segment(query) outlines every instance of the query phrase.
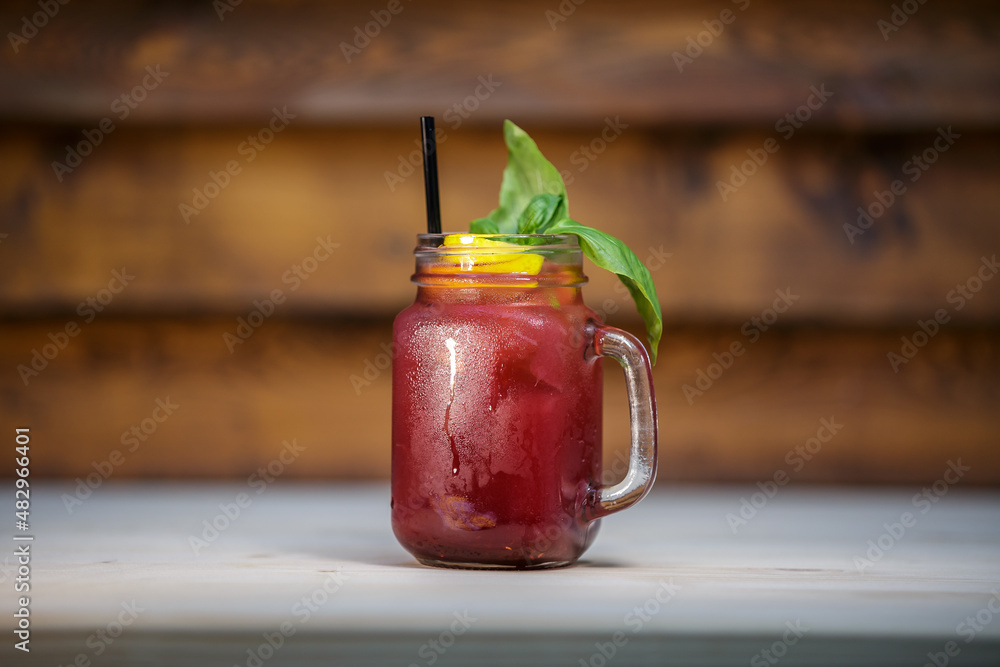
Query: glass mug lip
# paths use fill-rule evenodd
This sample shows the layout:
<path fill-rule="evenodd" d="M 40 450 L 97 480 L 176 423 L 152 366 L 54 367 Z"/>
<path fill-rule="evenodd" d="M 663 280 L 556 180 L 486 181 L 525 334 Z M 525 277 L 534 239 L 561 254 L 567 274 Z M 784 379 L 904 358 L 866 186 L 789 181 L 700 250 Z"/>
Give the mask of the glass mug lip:
<path fill-rule="evenodd" d="M 418 244 L 414 251 L 418 254 L 431 253 L 446 255 L 455 254 L 511 254 L 528 252 L 563 251 L 580 251 L 578 237 L 573 234 L 524 234 L 510 233 L 482 234 L 470 232 L 444 232 L 417 234 Z M 520 239 L 529 240 L 533 242 L 508 248 L 493 246 L 443 246 L 444 239 L 449 236 L 473 236 L 489 240 L 515 242 Z"/>
<path fill-rule="evenodd" d="M 446 232 L 448 233 L 418 234 L 418 246 L 414 249 L 416 269 L 410 280 L 419 286 L 434 287 L 519 287 L 523 288 L 544 287 L 580 287 L 589 281 L 582 271 L 582 250 L 575 234 L 476 234 L 469 232 Z M 483 262 L 487 264 L 509 262 L 517 256 L 535 256 L 542 265 L 535 273 L 482 271 L 472 268 Z M 445 236 L 467 236 L 496 241 L 504 241 L 513 245 L 495 245 L 483 246 L 465 245 L 443 246 Z M 478 258 L 467 264 L 461 257 Z M 449 270 L 442 272 L 434 267 L 449 266 Z M 520 239 L 527 243 L 516 243 Z"/>

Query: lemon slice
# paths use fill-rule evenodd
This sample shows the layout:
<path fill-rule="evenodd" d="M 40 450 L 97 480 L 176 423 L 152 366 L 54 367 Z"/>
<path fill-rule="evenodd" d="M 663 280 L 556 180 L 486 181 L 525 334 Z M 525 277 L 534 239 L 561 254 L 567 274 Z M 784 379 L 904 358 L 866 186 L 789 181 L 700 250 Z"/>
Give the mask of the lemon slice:
<path fill-rule="evenodd" d="M 468 253 L 445 254 L 440 258 L 444 265 L 439 268 L 445 272 L 501 273 L 536 275 L 540 272 L 544 260 L 543 256 L 526 252 L 528 248 L 517 244 L 489 239 L 473 234 L 451 234 L 444 238 L 443 246 L 450 248 L 462 247 L 470 249 Z M 490 252 L 490 248 L 504 248 L 499 252 Z"/>

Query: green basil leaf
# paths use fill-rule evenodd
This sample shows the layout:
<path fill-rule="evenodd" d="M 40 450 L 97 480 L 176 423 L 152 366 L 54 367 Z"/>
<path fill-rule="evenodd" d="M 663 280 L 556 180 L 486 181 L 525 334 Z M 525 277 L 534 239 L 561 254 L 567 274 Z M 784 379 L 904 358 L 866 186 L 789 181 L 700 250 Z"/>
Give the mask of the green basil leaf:
<path fill-rule="evenodd" d="M 487 217 L 488 218 L 480 218 L 472 221 L 469 226 L 469 231 L 476 234 L 496 234 L 500 232 L 495 221 Z"/>
<path fill-rule="evenodd" d="M 600 267 L 614 272 L 630 292 L 646 325 L 651 359 L 655 364 L 658 345 L 662 332 L 662 317 L 656 291 L 650 273 L 626 245 L 612 236 L 581 224 L 569 218 L 565 185 L 559 172 L 542 154 L 533 140 L 520 128 L 507 119 L 504 124 L 505 141 L 508 148 L 508 163 L 504 171 L 498 206 L 486 217 L 473 221 L 470 226 L 472 233 L 535 234 L 576 234 L 585 255 Z M 527 238 L 518 242 L 531 244 L 533 239 Z"/>
<path fill-rule="evenodd" d="M 542 234 L 556 219 L 556 215 L 560 210 L 565 210 L 564 204 L 565 196 L 543 193 L 533 197 L 521 213 L 518 219 L 518 234 Z"/>
<path fill-rule="evenodd" d="M 499 199 L 499 207 L 490 213 L 488 218 L 494 222 L 501 233 L 513 234 L 518 232 L 518 222 L 521 214 L 535 196 L 542 194 L 562 195 L 561 205 L 554 214 L 553 219 L 568 217 L 565 185 L 559 172 L 543 155 L 529 135 L 509 120 L 504 121 L 504 135 L 508 150 L 508 163 L 503 174 Z"/>
<path fill-rule="evenodd" d="M 629 291 L 646 326 L 651 362 L 655 364 L 658 346 L 662 333 L 662 316 L 659 302 L 651 275 L 646 267 L 623 242 L 604 232 L 588 227 L 568 218 L 564 218 L 551 225 L 544 232 L 548 234 L 573 234 L 577 236 L 583 252 L 595 265 L 615 273 Z"/>

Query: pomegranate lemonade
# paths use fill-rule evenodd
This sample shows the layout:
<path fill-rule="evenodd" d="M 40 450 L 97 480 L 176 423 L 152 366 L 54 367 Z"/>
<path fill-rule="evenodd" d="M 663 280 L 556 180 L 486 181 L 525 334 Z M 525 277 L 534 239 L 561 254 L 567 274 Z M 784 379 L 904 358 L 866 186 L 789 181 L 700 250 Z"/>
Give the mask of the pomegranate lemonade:
<path fill-rule="evenodd" d="M 544 289 L 535 294 L 510 288 L 493 298 L 507 303 L 492 303 L 488 287 L 474 303 L 449 302 L 445 296 L 426 294 L 397 318 L 394 331 L 395 369 L 393 436 L 393 526 L 398 539 L 421 560 L 475 563 L 487 559 L 524 567 L 546 558 L 561 563 L 574 561 L 586 547 L 593 531 L 580 517 L 601 467 L 601 367 L 592 353 L 588 360 L 582 335 L 571 345 L 572 331 L 582 331 L 594 313 L 578 300 L 558 308 L 548 303 Z M 424 315 L 436 305 L 434 317 Z"/>
<path fill-rule="evenodd" d="M 651 476 L 620 500 L 601 500 L 602 353 L 602 339 L 629 335 L 601 324 L 596 314 L 582 302 L 581 252 L 573 237 L 539 237 L 547 245 L 522 245 L 468 236 L 465 242 L 422 234 L 423 248 L 417 248 L 417 300 L 397 316 L 394 326 L 392 449 L 392 526 L 398 541 L 423 564 L 458 567 L 522 568 L 564 566 L 577 560 L 596 535 L 599 517 L 633 503 L 644 494 Z"/>

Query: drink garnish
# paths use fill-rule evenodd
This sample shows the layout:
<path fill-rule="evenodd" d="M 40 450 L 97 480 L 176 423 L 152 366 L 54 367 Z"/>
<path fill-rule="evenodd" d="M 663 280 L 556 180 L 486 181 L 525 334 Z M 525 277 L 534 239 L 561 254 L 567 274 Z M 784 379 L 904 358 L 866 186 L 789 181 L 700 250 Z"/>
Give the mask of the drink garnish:
<path fill-rule="evenodd" d="M 504 135 L 508 151 L 508 163 L 503 173 L 498 206 L 486 217 L 470 222 L 470 232 L 477 234 L 570 234 L 577 236 L 583 253 L 597 266 L 615 273 L 629 291 L 646 326 L 651 361 L 655 363 L 658 345 L 662 332 L 662 315 L 655 287 L 649 270 L 623 242 L 607 233 L 584 225 L 569 217 L 565 184 L 558 170 L 543 155 L 529 135 L 508 119 L 504 122 Z"/>
<path fill-rule="evenodd" d="M 541 269 L 544 258 L 540 255 L 527 252 L 530 248 L 526 246 L 482 237 L 475 234 L 451 234 L 444 237 L 443 248 L 461 248 L 468 251 L 454 254 L 443 254 L 440 259 L 442 264 L 434 269 L 438 272 L 468 272 L 522 274 L 537 275 Z M 503 248 L 502 252 L 491 252 L 490 248 Z"/>

